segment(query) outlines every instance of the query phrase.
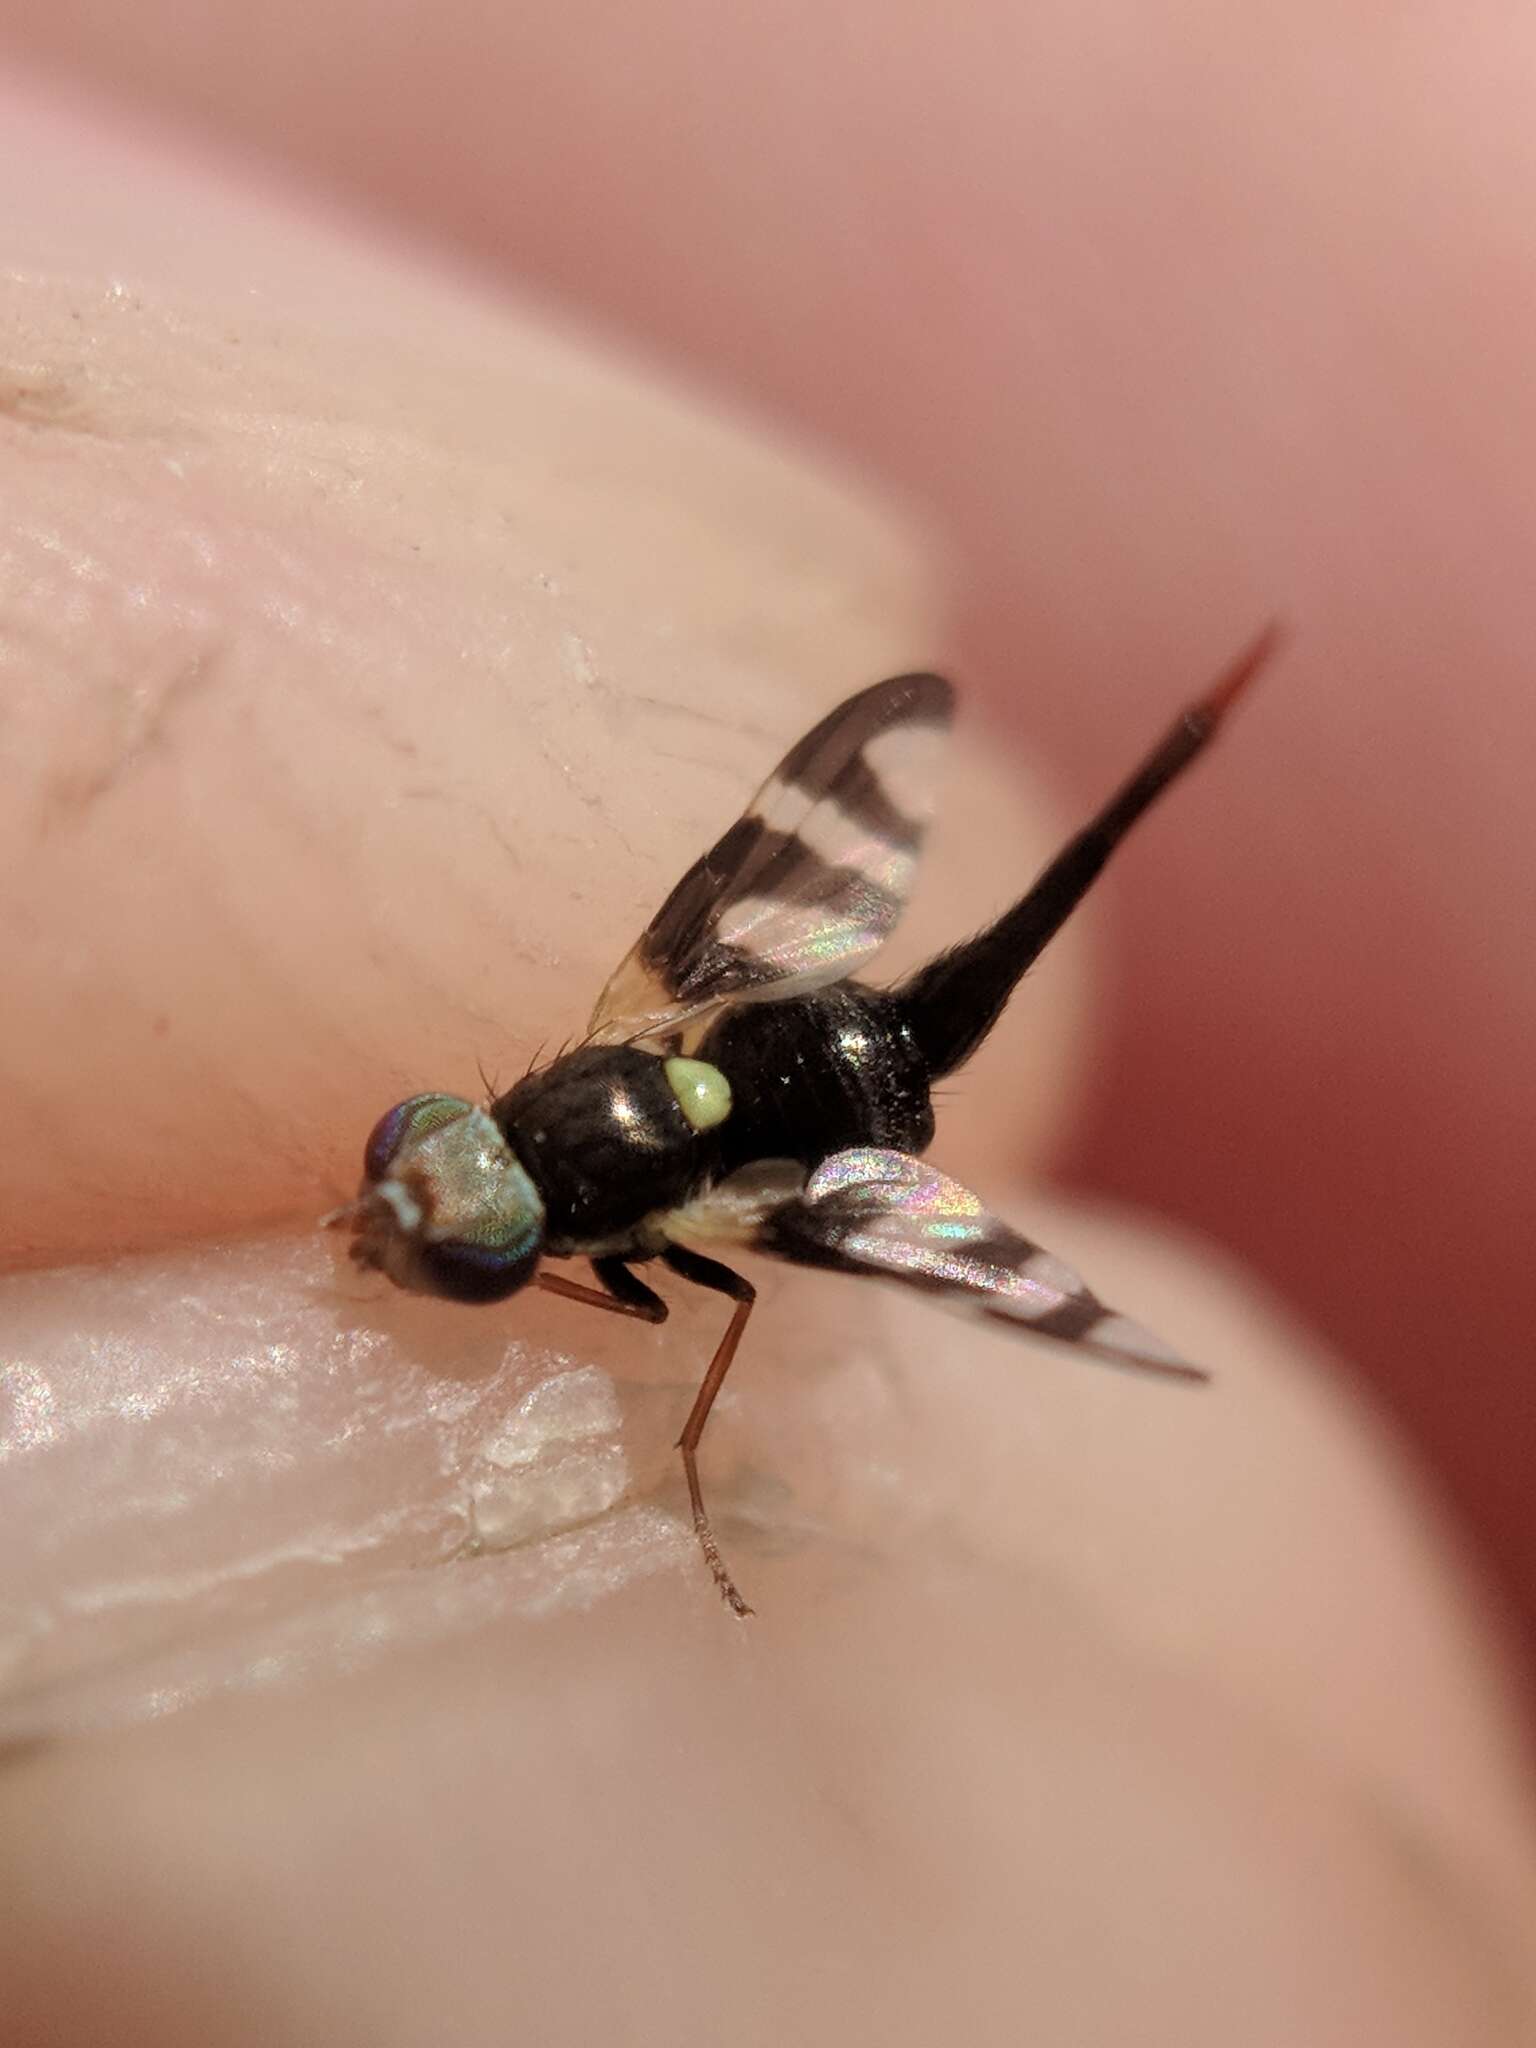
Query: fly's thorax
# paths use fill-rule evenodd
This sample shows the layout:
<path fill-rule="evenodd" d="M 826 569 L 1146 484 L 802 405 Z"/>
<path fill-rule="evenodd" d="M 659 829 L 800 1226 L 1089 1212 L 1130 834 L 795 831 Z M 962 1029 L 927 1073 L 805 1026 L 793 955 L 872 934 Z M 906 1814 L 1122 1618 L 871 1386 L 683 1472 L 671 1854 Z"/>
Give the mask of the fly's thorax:
<path fill-rule="evenodd" d="M 613 1249 L 644 1240 L 646 1220 L 685 1201 L 714 1171 L 719 1136 L 735 1114 L 731 1085 L 719 1068 L 700 1060 L 660 1056 L 631 1045 L 582 1047 L 523 1079 L 492 1106 L 492 1116 L 540 1192 L 546 1208 L 548 1249 L 557 1253 Z"/>
<path fill-rule="evenodd" d="M 383 1271 L 401 1288 L 471 1302 L 504 1299 L 531 1278 L 544 1244 L 544 1207 L 537 1189 L 490 1114 L 461 1098 L 431 1093 L 406 1100 L 379 1119 L 365 1149 L 364 1177 L 357 1201 L 347 1213 L 353 1229 L 352 1257 L 361 1265 Z"/>

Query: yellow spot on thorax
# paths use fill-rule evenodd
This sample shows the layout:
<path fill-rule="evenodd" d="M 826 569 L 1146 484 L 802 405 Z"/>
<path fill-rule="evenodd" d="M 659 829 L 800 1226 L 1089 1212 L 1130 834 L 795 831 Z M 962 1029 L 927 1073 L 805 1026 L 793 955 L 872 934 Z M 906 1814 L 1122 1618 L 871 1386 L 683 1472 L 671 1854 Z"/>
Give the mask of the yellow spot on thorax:
<path fill-rule="evenodd" d="M 687 1120 L 697 1132 L 712 1129 L 724 1121 L 733 1106 L 729 1082 L 720 1070 L 709 1063 L 676 1055 L 665 1061 L 666 1078 Z"/>

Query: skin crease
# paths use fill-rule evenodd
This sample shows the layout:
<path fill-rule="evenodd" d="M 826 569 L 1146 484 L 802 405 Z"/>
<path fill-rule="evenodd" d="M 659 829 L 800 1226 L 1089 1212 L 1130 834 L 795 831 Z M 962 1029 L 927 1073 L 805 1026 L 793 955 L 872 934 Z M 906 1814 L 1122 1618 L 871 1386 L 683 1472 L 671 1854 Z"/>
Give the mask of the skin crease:
<path fill-rule="evenodd" d="M 773 1276 L 705 1464 L 757 1622 L 729 1624 L 691 1551 L 666 1450 L 719 1319 L 703 1301 L 651 1332 L 540 1300 L 481 1318 L 369 1290 L 302 1233 L 174 1252 L 168 1241 L 318 1207 L 377 1111 L 411 1085 L 472 1085 L 472 1058 L 524 1059 L 584 1003 L 673 875 L 807 720 L 857 679 L 932 653 L 930 595 L 906 541 L 805 469 L 435 282 L 14 105 L 48 207 L 10 285 L 21 363 L 6 425 L 5 702 L 9 720 L 7 1107 L 9 1164 L 35 1270 L 6 1282 L 7 1770 L 0 1782 L 0 1960 L 12 2039 L 159 2042 L 938 2038 L 1217 2043 L 1518 2041 L 1530 2035 L 1530 1817 L 1495 1660 L 1431 1512 L 1288 1319 L 1207 1253 L 1000 1180 L 1000 1153 L 1075 1085 L 1071 954 L 1043 971 L 950 1111 L 937 1155 L 1222 1377 L 1208 1396 L 1135 1384 L 820 1275 Z M 979 870 L 1032 864 L 1050 841 L 972 744 L 912 947 L 974 919 Z M 459 1559 L 469 1498 L 497 1554 Z M 60 1272 L 115 1229 L 122 1264 Z M 1198 806 L 1241 727 L 1178 802 Z"/>

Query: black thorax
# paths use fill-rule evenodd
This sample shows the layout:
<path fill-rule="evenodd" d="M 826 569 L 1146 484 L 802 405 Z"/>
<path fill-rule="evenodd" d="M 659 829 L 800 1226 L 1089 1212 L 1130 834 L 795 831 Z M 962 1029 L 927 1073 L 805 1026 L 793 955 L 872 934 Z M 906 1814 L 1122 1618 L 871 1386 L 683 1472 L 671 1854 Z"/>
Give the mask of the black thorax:
<path fill-rule="evenodd" d="M 519 1082 L 492 1106 L 492 1115 L 546 1203 L 546 1248 L 558 1257 L 600 1246 L 618 1249 L 647 1215 L 679 1205 L 709 1177 L 714 1133 L 695 1132 L 668 1081 L 663 1058 L 628 1046 L 580 1048 Z"/>

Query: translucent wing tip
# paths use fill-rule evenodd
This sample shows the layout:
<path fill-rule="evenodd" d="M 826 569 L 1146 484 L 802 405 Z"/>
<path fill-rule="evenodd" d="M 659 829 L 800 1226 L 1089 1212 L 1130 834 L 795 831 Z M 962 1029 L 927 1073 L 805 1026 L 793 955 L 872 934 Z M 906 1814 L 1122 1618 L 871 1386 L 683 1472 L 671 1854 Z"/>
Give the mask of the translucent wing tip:
<path fill-rule="evenodd" d="M 1107 1313 L 1084 1335 L 1083 1344 L 1109 1362 L 1197 1384 L 1208 1384 L 1212 1378 L 1210 1371 L 1188 1362 L 1152 1332 L 1130 1318 L 1114 1313 Z"/>

